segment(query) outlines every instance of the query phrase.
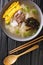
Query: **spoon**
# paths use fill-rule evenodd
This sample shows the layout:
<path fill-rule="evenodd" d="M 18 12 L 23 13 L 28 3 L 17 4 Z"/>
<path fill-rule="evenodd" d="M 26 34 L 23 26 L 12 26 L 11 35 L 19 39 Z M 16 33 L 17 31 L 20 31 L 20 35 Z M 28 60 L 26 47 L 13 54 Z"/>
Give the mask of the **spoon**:
<path fill-rule="evenodd" d="M 34 45 L 34 46 L 22 53 L 17 55 L 10 55 L 5 58 L 3 62 L 4 64 L 5 65 L 10 65 L 16 62 L 17 59 L 21 56 L 27 53 L 39 48 L 39 45 Z"/>

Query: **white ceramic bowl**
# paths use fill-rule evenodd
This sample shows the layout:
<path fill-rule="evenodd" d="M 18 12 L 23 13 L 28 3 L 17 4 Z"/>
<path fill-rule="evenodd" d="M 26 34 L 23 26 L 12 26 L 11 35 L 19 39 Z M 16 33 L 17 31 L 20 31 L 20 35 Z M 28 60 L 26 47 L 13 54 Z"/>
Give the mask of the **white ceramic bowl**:
<path fill-rule="evenodd" d="M 16 37 L 8 32 L 4 27 L 2 24 L 1 22 L 1 26 L 5 33 L 11 38 L 18 41 L 28 41 L 36 37 L 40 32 L 42 28 L 43 24 L 43 19 L 41 10 L 38 5 L 31 1 L 27 0 L 28 1 L 24 0 L 20 0 L 20 2 L 28 4 L 31 4 L 35 6 L 39 13 L 40 19 L 40 26 L 38 30 L 35 35 L 28 37 L 24 38 L 20 38 Z M 9 4 L 8 2 L 8 5 L 3 8 L 4 9 L 5 7 L 6 9 Z M 11 5 L 12 1 L 13 2 L 15 1 L 13 0 L 10 2 Z M 4 12 L 4 11 L 3 10 L 3 12 Z M 1 14 L 2 16 L 2 13 Z"/>

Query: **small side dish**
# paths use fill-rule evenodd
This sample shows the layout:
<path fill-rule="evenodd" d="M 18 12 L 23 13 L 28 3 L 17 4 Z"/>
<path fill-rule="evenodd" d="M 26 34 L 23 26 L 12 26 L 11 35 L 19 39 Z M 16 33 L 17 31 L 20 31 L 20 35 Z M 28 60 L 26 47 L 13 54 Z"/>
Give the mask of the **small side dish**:
<path fill-rule="evenodd" d="M 35 34 L 39 28 L 40 24 L 39 19 L 39 15 L 37 9 L 34 7 L 29 5 L 25 5 L 23 2 L 22 4 L 18 1 L 13 3 L 9 6 L 9 7 L 5 12 L 3 15 L 3 18 L 5 18 L 5 28 L 11 33 L 19 37 L 25 38 L 23 37 L 29 37 Z"/>

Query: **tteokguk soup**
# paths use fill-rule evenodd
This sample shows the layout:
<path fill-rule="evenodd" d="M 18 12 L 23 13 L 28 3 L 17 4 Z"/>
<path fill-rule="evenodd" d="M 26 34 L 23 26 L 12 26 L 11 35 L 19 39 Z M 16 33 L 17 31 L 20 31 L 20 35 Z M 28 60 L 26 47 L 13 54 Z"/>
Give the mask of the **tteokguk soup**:
<path fill-rule="evenodd" d="M 7 30 L 12 34 L 16 36 L 24 38 L 24 37 L 28 37 L 32 36 L 36 33 L 39 28 L 40 25 L 39 20 L 39 14 L 36 8 L 33 6 L 31 5 L 30 7 L 30 4 L 27 5 L 23 3 L 21 4 L 18 0 L 17 2 L 13 2 L 8 8 L 3 15 L 3 18 L 5 18 L 5 26 L 6 30 Z"/>

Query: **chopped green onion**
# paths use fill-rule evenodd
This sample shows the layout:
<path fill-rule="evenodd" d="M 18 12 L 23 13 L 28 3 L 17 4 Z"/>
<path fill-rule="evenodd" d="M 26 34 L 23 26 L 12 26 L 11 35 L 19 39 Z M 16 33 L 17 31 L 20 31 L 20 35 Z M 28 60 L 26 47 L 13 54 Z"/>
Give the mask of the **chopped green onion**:
<path fill-rule="evenodd" d="M 38 14 L 38 11 L 36 9 L 32 9 L 32 11 L 34 14 Z"/>
<path fill-rule="evenodd" d="M 21 9 L 25 12 L 29 12 L 30 10 L 31 9 L 27 6 L 25 6 L 25 7 Z"/>
<path fill-rule="evenodd" d="M 19 34 L 19 30 L 17 28 L 16 30 L 16 34 Z"/>

